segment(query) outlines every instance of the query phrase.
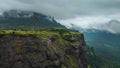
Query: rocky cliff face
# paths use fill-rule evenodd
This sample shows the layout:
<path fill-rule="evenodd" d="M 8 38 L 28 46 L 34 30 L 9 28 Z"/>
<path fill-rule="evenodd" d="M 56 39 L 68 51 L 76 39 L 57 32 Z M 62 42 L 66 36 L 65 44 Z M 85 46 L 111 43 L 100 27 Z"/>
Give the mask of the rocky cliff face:
<path fill-rule="evenodd" d="M 0 34 L 0 68 L 87 68 L 86 52 L 85 47 L 85 43 L 83 35 L 77 35 L 73 37 L 77 40 L 72 43 L 76 43 L 74 44 L 60 44 L 60 43 L 57 36 L 55 35 L 51 35 L 46 39 L 38 38 L 37 36 L 33 35 L 6 35 L 2 34 L 1 36 Z"/>

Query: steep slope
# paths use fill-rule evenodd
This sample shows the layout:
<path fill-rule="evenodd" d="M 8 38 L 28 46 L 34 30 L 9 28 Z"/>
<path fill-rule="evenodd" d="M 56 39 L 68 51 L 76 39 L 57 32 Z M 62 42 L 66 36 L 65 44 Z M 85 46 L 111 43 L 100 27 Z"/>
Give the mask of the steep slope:
<path fill-rule="evenodd" d="M 106 67 L 109 68 L 119 68 L 120 66 L 120 61 L 119 63 L 120 59 L 120 56 L 119 51 L 120 53 L 119 47 L 120 49 L 120 44 L 119 40 L 120 38 L 120 34 L 113 34 L 109 32 L 104 31 L 94 30 L 94 32 L 86 32 L 84 33 L 86 42 L 88 46 L 89 46 L 93 48 L 95 53 L 96 53 L 96 56 L 89 56 L 89 58 L 94 60 L 94 65 L 99 65 L 99 66 L 100 68 L 102 67 L 100 66 L 105 66 L 101 68 L 106 68 Z M 98 59 L 94 59 L 95 57 L 100 58 Z M 88 62 L 93 62 L 91 61 L 90 61 Z M 102 64 L 100 65 L 98 64 Z M 97 62 L 99 63 L 96 63 Z"/>
<path fill-rule="evenodd" d="M 60 24 L 55 20 L 54 21 L 54 17 L 46 16 L 46 15 L 35 12 L 27 11 L 13 10 L 8 10 L 10 11 L 5 11 L 0 17 L 0 28 L 3 29 L 17 29 L 17 28 L 21 29 L 19 28 L 23 29 L 21 28 L 28 29 L 32 29 L 47 28 L 66 28 L 64 26 Z"/>
<path fill-rule="evenodd" d="M 117 59 L 119 62 L 120 58 L 119 60 L 120 54 L 119 56 L 120 49 L 119 51 L 120 45 L 120 41 L 119 43 L 120 35 L 118 34 L 114 34 L 102 32 L 94 32 L 90 33 L 85 33 L 86 42 L 89 43 L 87 44 L 95 48 L 95 50 L 101 52 L 108 58 L 112 60 L 112 59 L 116 61 Z"/>
<path fill-rule="evenodd" d="M 42 30 L 38 32 L 34 31 L 19 31 L 11 30 L 1 31 L 0 34 L 0 67 L 3 68 L 87 68 L 87 63 L 86 54 L 85 43 L 84 39 L 83 34 L 81 34 L 77 32 L 70 32 L 65 30 L 53 30 L 48 29 L 50 30 Z M 60 32 L 62 31 L 62 33 Z"/>

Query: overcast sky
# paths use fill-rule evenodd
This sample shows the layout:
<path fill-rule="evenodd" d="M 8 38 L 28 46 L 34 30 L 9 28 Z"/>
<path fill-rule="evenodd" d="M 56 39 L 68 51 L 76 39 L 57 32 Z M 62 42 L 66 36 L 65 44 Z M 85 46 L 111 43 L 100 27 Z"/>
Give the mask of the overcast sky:
<path fill-rule="evenodd" d="M 79 26 L 83 28 L 87 28 L 96 27 L 98 25 L 104 24 L 109 22 L 109 21 L 113 19 L 120 20 L 120 0 L 0 0 L 0 12 L 3 12 L 5 10 L 17 9 L 22 10 L 27 10 L 39 12 L 47 15 L 54 16 L 55 16 L 55 18 L 63 24 L 68 25 L 70 24 L 68 23 L 72 23 Z M 119 30 L 118 32 L 120 32 Z M 120 27 L 119 28 L 120 30 Z"/>

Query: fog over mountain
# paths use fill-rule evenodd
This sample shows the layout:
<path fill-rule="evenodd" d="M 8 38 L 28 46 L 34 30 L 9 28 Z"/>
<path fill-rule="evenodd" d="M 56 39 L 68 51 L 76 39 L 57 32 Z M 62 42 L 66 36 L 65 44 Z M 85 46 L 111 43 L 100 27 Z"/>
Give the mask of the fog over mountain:
<path fill-rule="evenodd" d="M 92 28 L 104 30 L 107 30 L 114 33 L 120 33 L 120 27 L 119 23 L 112 24 L 108 23 L 112 20 L 115 20 L 120 21 L 120 0 L 0 0 L 0 13 L 2 16 L 2 12 L 6 11 L 7 10 L 17 9 L 18 10 L 24 10 L 33 11 L 45 14 L 51 16 L 53 16 L 59 21 L 63 24 L 69 26 L 71 23 L 76 25 L 84 29 Z"/>
<path fill-rule="evenodd" d="M 77 20 L 64 20 L 60 21 L 63 22 L 61 23 L 67 26 L 69 28 L 71 28 L 82 31 L 91 30 L 89 29 L 93 30 L 92 29 L 98 30 L 102 30 L 107 31 L 113 33 L 120 33 L 120 29 L 119 31 L 120 27 L 120 21 L 118 20 L 112 19 L 107 21 L 107 18 L 106 20 L 104 19 L 99 20 L 95 19 L 97 20 L 93 19 L 95 20 L 91 19 L 92 20 L 88 19 L 84 20 L 80 19 L 75 19 Z M 71 23 L 74 22 L 76 23 Z M 98 22 L 97 23 L 97 21 L 98 21 Z M 67 22 L 68 22 L 68 23 L 67 24 Z M 81 22 L 82 22 L 82 23 L 81 24 Z"/>

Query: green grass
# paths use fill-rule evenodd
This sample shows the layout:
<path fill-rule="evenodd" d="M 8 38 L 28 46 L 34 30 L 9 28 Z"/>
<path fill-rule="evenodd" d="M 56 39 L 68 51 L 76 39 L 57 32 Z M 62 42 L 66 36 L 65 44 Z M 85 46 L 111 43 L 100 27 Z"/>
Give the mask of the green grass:
<path fill-rule="evenodd" d="M 69 38 L 74 40 L 76 38 L 73 36 L 80 35 L 80 33 L 78 32 L 74 32 L 64 29 L 40 29 L 38 30 L 0 30 L 0 34 L 3 35 L 3 34 L 8 35 L 10 35 L 14 33 L 14 35 L 34 35 L 40 38 L 44 39 L 48 39 L 50 35 L 56 35 L 58 38 L 58 42 L 59 40 L 60 44 L 73 44 L 73 42 L 68 41 L 62 38 L 65 37 L 67 35 L 68 36 L 72 36 Z"/>

